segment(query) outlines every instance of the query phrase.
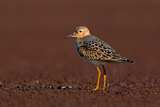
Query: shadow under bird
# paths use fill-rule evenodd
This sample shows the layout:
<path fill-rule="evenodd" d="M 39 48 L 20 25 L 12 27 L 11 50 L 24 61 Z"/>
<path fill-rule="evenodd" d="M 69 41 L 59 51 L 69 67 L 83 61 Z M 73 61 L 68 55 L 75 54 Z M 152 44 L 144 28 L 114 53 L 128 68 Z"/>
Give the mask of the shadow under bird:
<path fill-rule="evenodd" d="M 95 89 L 93 90 L 98 90 L 99 88 L 99 83 L 101 72 L 99 68 L 99 64 L 100 66 L 101 64 L 104 71 L 104 79 L 103 90 L 105 89 L 106 85 L 106 71 L 104 67 L 106 64 L 115 62 L 116 63 L 125 62 L 134 63 L 134 61 L 132 61 L 124 57 L 119 54 L 110 46 L 102 40 L 90 34 L 90 32 L 88 28 L 84 26 L 80 26 L 75 29 L 74 33 L 66 37 L 65 38 L 65 39 L 71 37 L 75 37 L 78 39 L 75 42 L 75 46 L 77 51 L 79 54 L 84 60 L 93 64 L 96 66 L 98 72 L 98 76 L 97 85 Z"/>

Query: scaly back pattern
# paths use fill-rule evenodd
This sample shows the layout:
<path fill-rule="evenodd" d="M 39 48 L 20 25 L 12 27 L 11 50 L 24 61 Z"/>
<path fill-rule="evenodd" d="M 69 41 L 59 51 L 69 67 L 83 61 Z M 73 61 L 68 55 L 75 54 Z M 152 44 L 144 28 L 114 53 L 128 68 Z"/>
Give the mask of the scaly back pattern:
<path fill-rule="evenodd" d="M 112 62 L 132 62 L 132 61 L 124 57 L 119 54 L 112 48 L 106 43 L 98 38 L 92 35 L 90 35 L 80 38 L 78 38 L 75 43 L 76 48 L 81 57 L 92 60 L 92 59 L 94 60 L 98 60 Z"/>

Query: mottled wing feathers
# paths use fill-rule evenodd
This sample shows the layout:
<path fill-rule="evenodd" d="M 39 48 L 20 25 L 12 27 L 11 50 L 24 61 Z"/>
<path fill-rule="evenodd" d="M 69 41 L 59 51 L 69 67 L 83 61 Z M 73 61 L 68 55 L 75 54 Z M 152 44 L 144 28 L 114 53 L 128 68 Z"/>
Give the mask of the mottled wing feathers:
<path fill-rule="evenodd" d="M 114 62 L 134 62 L 132 61 L 131 61 L 117 53 L 117 52 L 106 43 L 98 38 L 94 36 L 90 35 L 86 36 L 82 38 L 77 39 L 75 43 L 76 48 L 81 57 L 89 59 L 99 60 L 103 61 Z"/>

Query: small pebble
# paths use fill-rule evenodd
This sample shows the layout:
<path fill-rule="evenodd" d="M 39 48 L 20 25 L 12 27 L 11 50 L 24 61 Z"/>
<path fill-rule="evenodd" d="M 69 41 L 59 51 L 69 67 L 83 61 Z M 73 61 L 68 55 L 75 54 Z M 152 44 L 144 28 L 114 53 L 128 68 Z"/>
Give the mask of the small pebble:
<path fill-rule="evenodd" d="M 61 89 L 61 86 L 58 86 L 58 89 Z"/>
<path fill-rule="evenodd" d="M 60 87 L 65 90 L 68 88 L 66 87 Z"/>
<path fill-rule="evenodd" d="M 50 89 L 54 89 L 54 87 L 52 86 L 50 86 Z"/>
<path fill-rule="evenodd" d="M 36 81 L 37 85 L 39 82 L 37 79 Z"/>

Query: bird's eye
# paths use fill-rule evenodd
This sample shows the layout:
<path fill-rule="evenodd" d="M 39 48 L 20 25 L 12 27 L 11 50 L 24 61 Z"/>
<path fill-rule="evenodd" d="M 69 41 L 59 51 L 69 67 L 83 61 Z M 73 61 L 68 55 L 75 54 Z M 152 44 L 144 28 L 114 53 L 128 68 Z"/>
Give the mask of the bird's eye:
<path fill-rule="evenodd" d="M 82 33 L 82 30 L 79 30 L 79 33 Z"/>

